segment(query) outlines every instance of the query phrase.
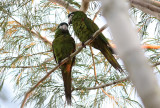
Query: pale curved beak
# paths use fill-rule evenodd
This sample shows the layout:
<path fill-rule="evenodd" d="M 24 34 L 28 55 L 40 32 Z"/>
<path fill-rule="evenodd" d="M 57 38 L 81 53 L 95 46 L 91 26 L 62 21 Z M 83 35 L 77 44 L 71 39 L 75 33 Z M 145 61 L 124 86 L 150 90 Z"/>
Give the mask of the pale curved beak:
<path fill-rule="evenodd" d="M 68 23 L 69 25 L 72 24 L 72 17 L 71 15 L 68 19 Z"/>
<path fill-rule="evenodd" d="M 63 30 L 68 30 L 68 26 L 64 25 L 62 27 Z"/>

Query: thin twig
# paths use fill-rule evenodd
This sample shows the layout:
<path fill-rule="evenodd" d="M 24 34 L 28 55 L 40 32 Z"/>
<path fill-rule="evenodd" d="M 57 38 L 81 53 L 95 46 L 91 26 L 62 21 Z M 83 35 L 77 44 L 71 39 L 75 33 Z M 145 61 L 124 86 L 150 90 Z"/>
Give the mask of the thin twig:
<path fill-rule="evenodd" d="M 110 95 L 102 88 L 101 87 L 102 92 L 115 101 L 115 102 L 118 106 L 118 103 L 115 98 L 115 97 Z M 120 108 L 121 108 L 121 107 L 120 106 Z"/>
<path fill-rule="evenodd" d="M 8 57 L 4 58 L 6 59 L 1 59 L 0 61 L 2 61 L 6 60 L 4 61 L 8 60 L 22 57 L 24 58 L 25 57 L 34 56 L 35 55 L 47 53 L 53 51 L 51 50 L 47 50 L 49 51 L 40 52 L 31 54 L 27 54 L 23 56 L 21 55 L 20 55 L 16 57 L 10 57 L 12 56 Z"/>
<path fill-rule="evenodd" d="M 93 20 L 94 21 L 95 20 L 97 16 L 100 12 L 102 9 L 102 7 L 100 8 L 99 9 L 95 14 Z"/>
<path fill-rule="evenodd" d="M 160 65 L 160 62 L 153 64 L 152 67 L 156 67 L 156 66 Z"/>
<path fill-rule="evenodd" d="M 88 90 L 92 90 L 102 88 L 115 84 L 122 82 L 123 82 L 129 79 L 129 77 L 128 77 L 118 80 L 105 84 L 94 87 L 82 88 L 75 88 L 72 90 L 83 90 L 81 89 Z"/>
<path fill-rule="evenodd" d="M 82 0 L 80 9 L 81 11 L 86 12 L 89 6 L 89 1 L 87 0 Z"/>
<path fill-rule="evenodd" d="M 137 0 L 128 0 L 133 4 L 138 5 L 146 8 L 154 12 L 156 12 L 160 13 L 160 8 L 154 5 L 153 5 L 150 3 Z"/>
<path fill-rule="evenodd" d="M 49 0 L 50 2 L 57 3 L 65 8 L 71 12 L 75 11 L 79 11 L 78 10 L 68 4 L 66 1 L 62 0 Z"/>
<path fill-rule="evenodd" d="M 52 43 L 45 37 L 41 35 L 39 35 L 41 34 L 35 31 L 31 30 L 25 26 L 23 25 L 11 16 L 10 16 L 13 20 L 23 28 L 29 32 L 30 32 L 35 36 L 39 38 L 45 42 L 46 43 L 50 45 L 52 45 Z"/>
<path fill-rule="evenodd" d="M 40 67 L 38 66 L 14 66 L 16 67 L 10 66 L 0 66 L 0 68 L 31 68 Z"/>
<path fill-rule="evenodd" d="M 153 0 L 149 1 L 154 5 L 158 7 L 160 7 L 160 1 Z"/>
<path fill-rule="evenodd" d="M 60 62 L 62 63 L 57 64 L 54 68 L 45 75 L 40 81 L 27 92 L 25 96 L 21 105 L 21 108 L 23 108 L 27 99 L 33 90 L 37 88 L 43 81 L 49 77 L 52 72 L 53 72 L 66 62 L 71 58 L 72 58 L 80 52 L 85 46 L 90 44 L 105 28 L 107 28 L 108 25 L 107 24 L 105 25 L 94 33 L 91 39 L 87 40 L 84 44 L 84 46 L 80 46 L 82 47 L 78 48 L 78 50 L 77 50 L 73 53 L 71 54 L 69 58 L 67 57 Z"/>
<path fill-rule="evenodd" d="M 97 83 L 97 77 L 95 64 L 93 51 L 91 46 L 89 46 L 91 51 L 92 58 L 94 69 L 94 73 L 96 81 Z"/>
<path fill-rule="evenodd" d="M 35 31 L 31 30 L 24 25 L 19 22 L 14 18 L 4 9 L 2 9 L 3 12 L 7 14 L 8 14 L 9 17 L 13 19 L 16 23 L 29 32 L 30 32 L 34 35 L 42 40 L 46 43 L 50 45 L 52 45 L 52 43 L 45 37 L 41 35 L 39 35 L 41 34 Z"/>
<path fill-rule="evenodd" d="M 96 81 L 96 85 L 97 83 L 100 87 L 101 84 L 98 82 L 97 77 L 95 63 L 94 59 L 94 55 L 91 45 L 90 47 L 92 58 L 94 69 L 94 73 Z M 110 95 L 102 88 L 101 87 L 102 92 L 110 98 L 114 100 L 117 105 L 118 105 L 118 103 L 115 99 L 115 97 Z"/>

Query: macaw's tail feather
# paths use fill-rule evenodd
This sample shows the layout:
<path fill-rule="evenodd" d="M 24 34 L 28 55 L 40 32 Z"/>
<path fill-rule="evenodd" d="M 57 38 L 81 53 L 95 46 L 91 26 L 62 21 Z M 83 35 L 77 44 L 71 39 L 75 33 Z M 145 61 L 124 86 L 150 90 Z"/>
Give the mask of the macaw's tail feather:
<path fill-rule="evenodd" d="M 71 105 L 71 71 L 72 65 L 67 63 L 63 65 L 61 69 L 62 69 L 62 73 L 64 84 L 65 94 L 66 100 L 68 105 Z"/>
<path fill-rule="evenodd" d="M 104 46 L 105 47 L 100 47 L 99 49 L 101 52 L 109 62 L 112 66 L 120 72 L 123 72 L 123 70 L 117 61 L 114 56 L 113 56 L 111 51 L 108 47 Z"/>

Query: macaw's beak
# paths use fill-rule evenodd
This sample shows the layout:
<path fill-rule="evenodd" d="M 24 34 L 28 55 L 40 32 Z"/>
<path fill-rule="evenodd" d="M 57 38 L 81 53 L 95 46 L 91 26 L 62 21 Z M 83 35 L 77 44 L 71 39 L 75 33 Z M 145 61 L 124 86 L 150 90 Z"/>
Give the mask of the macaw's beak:
<path fill-rule="evenodd" d="M 68 28 L 65 24 L 64 26 L 63 24 L 62 29 L 66 31 L 67 29 L 68 31 Z"/>
<path fill-rule="evenodd" d="M 72 17 L 71 15 L 68 19 L 68 23 L 69 25 L 72 24 Z"/>

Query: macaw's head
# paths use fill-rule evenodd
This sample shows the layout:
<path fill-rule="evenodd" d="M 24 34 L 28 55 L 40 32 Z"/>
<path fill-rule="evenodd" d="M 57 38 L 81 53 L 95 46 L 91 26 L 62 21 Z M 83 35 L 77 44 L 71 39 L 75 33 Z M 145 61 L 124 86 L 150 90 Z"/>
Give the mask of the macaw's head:
<path fill-rule="evenodd" d="M 55 38 L 61 36 L 59 35 L 63 35 L 66 36 L 63 34 L 69 34 L 68 28 L 68 24 L 64 22 L 63 22 L 59 24 L 57 29 L 56 30 L 55 34 Z"/>
<path fill-rule="evenodd" d="M 87 17 L 85 13 L 82 11 L 75 11 L 71 13 L 68 15 L 68 23 L 69 25 L 73 23 L 74 21 L 83 19 Z"/>
<path fill-rule="evenodd" d="M 58 25 L 58 29 L 59 29 L 65 32 L 66 31 L 68 31 L 68 24 L 64 22 L 63 22 Z"/>

